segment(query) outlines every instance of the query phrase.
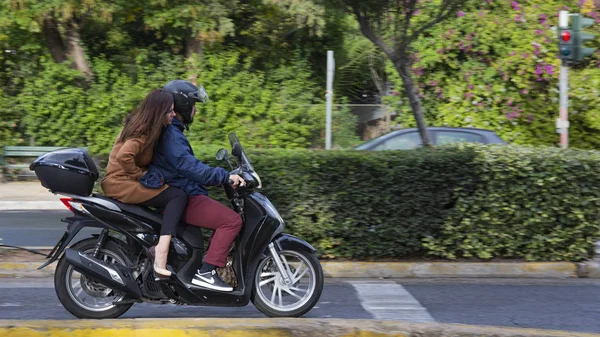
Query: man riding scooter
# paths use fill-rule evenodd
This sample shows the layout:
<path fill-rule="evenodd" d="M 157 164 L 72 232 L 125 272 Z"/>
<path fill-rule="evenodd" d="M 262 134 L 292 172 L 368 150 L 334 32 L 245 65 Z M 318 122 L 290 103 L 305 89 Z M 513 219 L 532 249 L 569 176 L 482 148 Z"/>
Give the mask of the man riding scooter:
<path fill-rule="evenodd" d="M 157 173 L 148 175 L 148 179 L 162 176 L 164 182 L 168 182 L 169 186 L 179 188 L 188 194 L 189 200 L 187 207 L 182 219 L 187 224 L 215 231 L 210 243 L 207 254 L 202 265 L 192 279 L 192 283 L 198 286 L 221 291 L 233 291 L 232 287 L 221 279 L 216 272 L 217 267 L 221 268 L 225 267 L 229 250 L 242 226 L 242 219 L 236 212 L 209 197 L 205 186 L 218 186 L 232 181 L 232 187 L 244 186 L 245 182 L 239 175 L 233 174 L 222 168 L 209 166 L 203 163 L 195 157 L 191 146 L 183 131 L 189 128 L 197 111 L 195 106 L 196 102 L 206 103 L 209 99 L 204 87 L 198 88 L 188 81 L 180 80 L 175 80 L 166 84 L 162 89 L 173 95 L 176 117 L 163 133 L 154 152 L 150 171 Z M 155 184 L 159 182 L 146 180 L 141 183 Z"/>
<path fill-rule="evenodd" d="M 169 113 L 177 106 L 179 118 L 164 133 L 153 164 L 139 181 L 148 188 L 159 188 L 166 183 L 190 194 L 192 200 L 184 220 L 194 226 L 179 226 L 170 242 L 167 268 L 171 273 L 167 279 L 157 277 L 153 265 L 152 248 L 156 243 L 164 221 L 160 213 L 143 206 L 123 203 L 115 199 L 94 193 L 93 189 L 99 177 L 99 171 L 88 152 L 78 148 L 56 150 L 38 157 L 29 167 L 51 193 L 62 195 L 61 201 L 73 214 L 63 220 L 68 224 L 65 232 L 39 270 L 59 259 L 54 275 L 56 294 L 64 308 L 77 317 L 99 319 L 120 317 L 136 303 L 176 304 L 181 305 L 243 307 L 251 303 L 268 317 L 299 317 L 311 310 L 319 300 L 324 286 L 324 276 L 315 248 L 301 238 L 284 233 L 286 223 L 268 197 L 260 192 L 262 181 L 249 160 L 234 131 L 228 134 L 232 157 L 224 147 L 218 151 L 215 158 L 230 165 L 231 172 L 208 166 L 195 159 L 183 131 L 193 118 L 195 102 L 208 100 L 206 93 L 185 81 L 173 81 L 162 90 L 176 96 Z M 203 185 L 221 185 L 231 205 L 231 210 L 208 198 Z M 223 265 L 232 248 L 230 272 L 234 289 L 223 283 L 213 269 Z M 204 245 L 200 226 L 217 229 L 204 260 Z M 70 244 L 83 228 L 101 228 L 101 233 Z"/>

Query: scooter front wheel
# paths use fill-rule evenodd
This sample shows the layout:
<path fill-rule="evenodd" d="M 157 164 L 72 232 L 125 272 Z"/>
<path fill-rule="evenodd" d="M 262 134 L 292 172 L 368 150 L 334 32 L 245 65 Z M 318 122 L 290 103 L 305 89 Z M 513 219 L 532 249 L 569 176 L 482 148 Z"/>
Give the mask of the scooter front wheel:
<path fill-rule="evenodd" d="M 272 317 L 299 317 L 311 310 L 320 298 L 324 285 L 324 278 L 321 266 L 315 255 L 309 252 L 285 250 L 278 253 L 283 266 L 286 270 L 290 280 L 289 284 L 286 284 L 272 256 L 268 256 L 259 263 L 255 276 L 252 301 L 257 308 L 266 315 Z"/>

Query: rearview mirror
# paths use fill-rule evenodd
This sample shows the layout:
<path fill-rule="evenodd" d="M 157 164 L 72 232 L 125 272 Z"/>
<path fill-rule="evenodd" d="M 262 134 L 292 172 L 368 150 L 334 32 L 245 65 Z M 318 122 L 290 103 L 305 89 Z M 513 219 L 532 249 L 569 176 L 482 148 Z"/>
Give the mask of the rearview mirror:
<path fill-rule="evenodd" d="M 219 161 L 228 160 L 229 154 L 228 156 L 228 152 L 225 148 L 221 148 L 217 153 L 216 155 L 216 159 Z"/>
<path fill-rule="evenodd" d="M 219 161 L 223 161 L 227 162 L 227 163 L 232 170 L 233 170 L 233 167 L 229 159 L 229 154 L 228 152 L 224 147 L 217 151 L 216 158 Z"/>

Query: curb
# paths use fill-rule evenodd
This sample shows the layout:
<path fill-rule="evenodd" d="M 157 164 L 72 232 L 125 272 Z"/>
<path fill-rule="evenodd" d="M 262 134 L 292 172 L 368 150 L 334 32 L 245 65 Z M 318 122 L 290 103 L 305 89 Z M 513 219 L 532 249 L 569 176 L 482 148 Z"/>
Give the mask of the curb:
<path fill-rule="evenodd" d="M 428 263 L 416 262 L 391 262 L 387 263 L 369 262 L 335 262 L 321 261 L 325 277 L 330 278 L 539 278 L 550 279 L 581 278 L 600 278 L 600 264 L 596 262 L 588 262 L 579 264 L 563 262 L 497 263 L 469 263 L 435 262 Z M 53 276 L 56 266 L 56 262 L 41 270 L 36 269 L 44 262 L 20 262 L 0 261 L 0 278 L 36 278 Z"/>
<path fill-rule="evenodd" d="M 302 337 L 324 336 L 339 337 L 373 337 L 402 336 L 453 337 L 466 336 L 477 337 L 481 336 L 514 337 L 564 337 L 568 336 L 589 337 L 600 337 L 600 334 L 570 332 L 565 331 L 503 327 L 432 323 L 428 324 L 396 321 L 352 320 L 334 319 L 289 319 L 226 319 L 174 319 L 130 319 L 110 320 L 16 321 L 0 320 L 0 337 L 17 336 L 45 337 L 58 336 L 86 337 L 135 336 L 215 336 L 256 337 L 260 336 L 277 337 L 297 336 Z"/>
<path fill-rule="evenodd" d="M 41 270 L 36 269 L 44 263 L 42 262 L 6 262 L 2 261 L 0 264 L 0 278 L 36 278 L 53 277 L 54 273 L 57 263 L 55 262 Z"/>
<path fill-rule="evenodd" d="M 447 262 L 392 262 L 388 263 L 368 262 L 322 262 L 324 272 L 327 277 L 344 278 L 469 278 L 563 278 L 577 277 L 577 267 L 574 263 L 564 262 L 529 262 L 521 263 L 499 262 L 467 262 L 463 263 Z"/>

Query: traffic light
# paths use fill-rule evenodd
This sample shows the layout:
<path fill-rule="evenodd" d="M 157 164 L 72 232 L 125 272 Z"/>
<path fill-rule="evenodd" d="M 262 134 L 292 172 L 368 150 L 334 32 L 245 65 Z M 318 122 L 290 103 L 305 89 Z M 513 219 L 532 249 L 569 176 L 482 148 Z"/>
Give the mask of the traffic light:
<path fill-rule="evenodd" d="M 573 30 L 569 29 L 570 27 L 562 29 L 558 29 L 559 47 L 559 59 L 564 60 L 571 61 L 575 59 L 574 42 Z"/>
<path fill-rule="evenodd" d="M 593 19 L 581 17 L 581 14 L 572 14 L 572 26 L 574 35 L 572 38 L 574 41 L 574 55 L 573 59 L 576 61 L 582 61 L 585 57 L 589 57 L 594 53 L 595 49 L 591 48 L 584 47 L 583 44 L 588 41 L 592 40 L 596 37 L 592 34 L 583 32 L 581 30 L 586 27 L 593 25 L 596 21 Z"/>

